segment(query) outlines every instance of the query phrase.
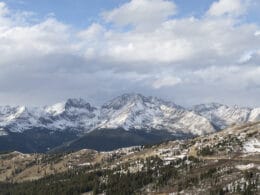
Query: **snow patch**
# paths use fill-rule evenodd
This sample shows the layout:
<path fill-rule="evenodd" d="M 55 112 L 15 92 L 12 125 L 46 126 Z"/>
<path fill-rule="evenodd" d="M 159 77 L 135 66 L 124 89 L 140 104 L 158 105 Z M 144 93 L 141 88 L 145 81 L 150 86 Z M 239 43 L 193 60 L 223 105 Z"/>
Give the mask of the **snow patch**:
<path fill-rule="evenodd" d="M 255 122 L 260 120 L 260 108 L 256 108 L 252 110 L 250 114 L 249 121 L 251 122 Z"/>
<path fill-rule="evenodd" d="M 260 153 L 260 141 L 258 139 L 254 138 L 255 139 L 251 139 L 245 142 L 243 146 L 244 152 L 247 153 Z"/>
<path fill-rule="evenodd" d="M 78 166 L 90 166 L 92 164 L 88 162 L 85 162 L 87 163 L 78 164 Z"/>
<path fill-rule="evenodd" d="M 0 136 L 5 136 L 9 134 L 2 128 L 0 128 Z"/>
<path fill-rule="evenodd" d="M 256 168 L 256 165 L 253 163 L 249 163 L 251 164 L 243 165 L 236 165 L 235 167 L 240 170 L 242 171 L 251 169 Z"/>
<path fill-rule="evenodd" d="M 46 108 L 46 112 L 51 114 L 55 116 L 60 114 L 64 112 L 65 110 L 65 104 L 63 101 L 62 103 L 58 103 L 53 105 L 54 106 L 50 106 Z"/>

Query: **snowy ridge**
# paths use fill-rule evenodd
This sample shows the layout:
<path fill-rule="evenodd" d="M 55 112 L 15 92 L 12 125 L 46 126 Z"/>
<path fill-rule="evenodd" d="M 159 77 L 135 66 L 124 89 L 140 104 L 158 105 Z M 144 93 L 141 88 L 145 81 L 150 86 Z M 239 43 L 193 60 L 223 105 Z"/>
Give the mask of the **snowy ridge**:
<path fill-rule="evenodd" d="M 208 104 L 203 104 L 194 106 L 191 110 L 200 115 L 205 117 L 206 118 L 211 121 L 212 124 L 216 127 L 220 129 L 223 129 L 231 125 L 238 124 L 242 124 L 249 121 L 257 121 L 257 115 L 260 119 L 260 109 L 258 109 L 259 111 L 255 111 L 250 108 L 246 108 L 235 106 L 229 106 L 215 103 L 212 103 Z M 253 112 L 257 112 L 254 115 Z"/>
<path fill-rule="evenodd" d="M 260 108 L 256 108 L 252 110 L 249 117 L 249 121 L 253 122 L 254 121 L 259 121 L 260 119 Z"/>
<path fill-rule="evenodd" d="M 11 107 L 10 106 L 0 107 L 0 127 L 5 128 L 12 132 L 22 132 L 25 130 L 35 128 L 46 128 L 51 130 L 55 130 L 74 129 L 80 131 L 83 129 L 88 129 L 93 127 L 93 123 L 96 119 L 96 108 L 90 106 L 90 104 L 81 99 L 69 99 L 63 103 L 54 104 L 56 105 L 40 108 L 28 108 L 23 106 Z"/>
<path fill-rule="evenodd" d="M 140 94 L 124 94 L 106 103 L 99 108 L 91 106 L 89 103 L 82 99 L 69 99 L 65 102 L 58 103 L 51 106 L 44 107 L 30 108 L 23 106 L 12 107 L 10 106 L 4 106 L 0 107 L 0 128 L 5 130 L 0 130 L 0 136 L 8 134 L 8 131 L 15 132 L 22 132 L 29 129 L 38 128 L 44 128 L 55 131 L 72 130 L 76 131 L 81 134 L 89 132 L 96 129 L 113 128 L 122 128 L 126 130 L 138 129 L 149 131 L 154 129 L 167 131 L 176 134 L 182 134 L 201 135 L 214 132 L 218 129 L 222 129 L 236 123 L 243 123 L 249 121 L 253 121 L 260 120 L 260 108 L 253 109 L 247 108 L 242 108 L 235 106 L 230 107 L 225 105 L 215 103 L 198 105 L 189 110 L 170 102 L 165 101 L 154 97 L 146 97 Z"/>
<path fill-rule="evenodd" d="M 198 135 L 214 132 L 214 128 L 213 128 L 208 120 L 192 112 L 188 111 L 183 108 L 172 103 L 168 102 L 152 97 L 145 97 L 139 94 L 126 94 L 116 98 L 106 104 L 102 106 L 100 114 L 101 121 L 98 125 L 99 128 L 114 128 L 121 127 L 127 130 L 132 129 L 144 129 L 149 130 L 154 129 L 163 130 L 167 130 L 171 132 L 176 133 L 180 132 L 193 134 Z"/>

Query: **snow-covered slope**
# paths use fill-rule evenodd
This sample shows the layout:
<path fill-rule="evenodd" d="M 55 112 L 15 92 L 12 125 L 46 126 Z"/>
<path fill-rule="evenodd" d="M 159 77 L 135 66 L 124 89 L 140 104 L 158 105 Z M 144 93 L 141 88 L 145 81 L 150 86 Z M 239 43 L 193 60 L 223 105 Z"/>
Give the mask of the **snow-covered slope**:
<path fill-rule="evenodd" d="M 99 108 L 93 107 L 89 103 L 82 99 L 69 99 L 65 102 L 62 102 L 51 106 L 34 108 L 30 108 L 23 106 L 12 107 L 10 106 L 4 106 L 0 107 L 0 129 L 5 129 L 0 131 L 0 136 L 8 134 L 9 131 L 14 132 L 22 132 L 29 129 L 43 128 L 55 131 L 71 130 L 81 134 L 87 133 L 96 129 L 115 128 L 122 128 L 126 130 L 162 130 L 177 134 L 184 134 L 201 135 L 211 133 L 218 129 L 222 129 L 235 123 L 243 123 L 249 121 L 253 121 L 260 120 L 260 109 L 240 108 L 236 106 L 231 107 L 219 104 L 204 104 L 195 106 L 190 110 L 186 109 L 171 102 L 167 102 L 154 97 L 146 97 L 139 94 L 125 94 L 106 103 Z"/>
<path fill-rule="evenodd" d="M 96 119 L 97 115 L 96 116 L 97 108 L 93 107 L 83 99 L 69 99 L 63 103 L 59 103 L 52 106 L 41 108 L 28 108 L 23 106 L 11 107 L 10 106 L 0 107 L 0 127 L 5 128 L 12 132 L 22 132 L 25 130 L 36 128 L 46 128 L 52 130 L 57 130 L 72 129 L 80 131 L 87 129 L 93 128 L 93 124 Z"/>
<path fill-rule="evenodd" d="M 98 108 L 93 107 L 83 99 L 68 99 L 67 101 L 63 103 L 59 103 L 52 106 L 46 107 L 44 110 L 45 115 L 40 118 L 41 121 L 47 128 L 56 130 L 56 129 L 60 130 L 65 129 L 72 129 L 85 132 L 94 127 L 98 118 L 98 113 L 100 112 L 96 109 Z"/>
<path fill-rule="evenodd" d="M 248 121 L 250 117 L 252 109 L 235 106 L 229 106 L 215 103 L 211 103 L 209 104 L 202 104 L 194 106 L 191 110 L 200 115 L 203 116 L 209 120 L 215 127 L 219 129 L 223 129 L 231 125 L 236 124 L 242 124 Z M 252 121 L 256 121 L 256 117 L 252 116 Z"/>
<path fill-rule="evenodd" d="M 254 108 L 256 109 L 252 109 L 252 110 L 249 117 L 249 121 L 251 122 L 256 121 L 260 121 L 260 108 Z"/>
<path fill-rule="evenodd" d="M 157 98 L 151 97 L 145 97 L 139 94 L 126 94 L 112 100 L 109 102 L 103 105 L 100 111 L 100 122 L 98 125 L 99 128 L 114 128 L 121 127 L 127 130 L 132 129 L 142 129 L 149 130 L 154 129 L 163 130 L 167 130 L 174 133 L 180 133 L 180 132 L 188 134 L 202 135 L 202 134 L 214 132 L 215 130 L 207 119 L 192 112 L 188 111 L 181 107 L 175 104 L 170 102 L 166 102 Z"/>
<path fill-rule="evenodd" d="M 5 127 L 10 130 L 13 131 L 19 131 L 19 132 L 39 125 L 38 118 L 41 114 L 38 112 L 42 112 L 37 108 L 33 108 L 29 109 L 24 106 L 20 106 L 14 107 L 6 106 L 4 107 L 0 107 L 0 127 Z"/>

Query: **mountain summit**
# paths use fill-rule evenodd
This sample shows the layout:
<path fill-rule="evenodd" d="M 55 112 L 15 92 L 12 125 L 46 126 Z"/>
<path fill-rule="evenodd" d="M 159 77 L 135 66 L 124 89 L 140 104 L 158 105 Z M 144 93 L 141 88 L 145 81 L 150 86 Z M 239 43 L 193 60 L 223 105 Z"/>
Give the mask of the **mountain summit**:
<path fill-rule="evenodd" d="M 212 103 L 208 104 L 202 104 L 194 106 L 192 109 L 195 113 L 199 114 L 204 117 L 211 121 L 214 126 L 219 129 L 223 129 L 233 124 L 241 124 L 246 122 L 250 120 L 249 119 L 252 109 L 250 108 L 235 106 L 229 106 L 221 104 L 215 103 Z"/>
<path fill-rule="evenodd" d="M 0 143 L 8 146 L 19 139 L 25 139 L 23 136 L 26 135 L 26 140 L 30 140 L 34 143 L 38 142 L 43 136 L 47 141 L 52 138 L 52 146 L 57 146 L 65 141 L 83 136 L 92 136 L 92 142 L 94 140 L 93 136 L 109 136 L 116 134 L 120 136 L 133 137 L 130 139 L 144 140 L 145 136 L 145 143 L 149 143 L 148 137 L 151 136 L 155 141 L 160 135 L 163 139 L 182 138 L 209 134 L 227 127 L 233 124 L 241 124 L 250 121 L 257 121 L 260 117 L 260 113 L 259 108 L 252 109 L 250 108 L 241 108 L 237 106 L 228 106 L 216 103 L 196 105 L 190 109 L 185 108 L 170 102 L 154 97 L 146 97 L 140 94 L 124 94 L 107 102 L 99 107 L 95 107 L 83 99 L 69 99 L 65 102 L 58 103 L 51 106 L 33 108 L 22 106 L 13 107 L 9 106 L 0 107 Z M 141 140 L 140 142 L 130 142 L 133 144 L 143 144 Z M 56 141 L 56 137 L 59 141 L 57 145 Z M 86 141 L 89 142 L 89 137 Z"/>
<path fill-rule="evenodd" d="M 98 108 L 91 106 L 89 103 L 82 99 L 69 99 L 65 102 L 42 108 L 10 107 L 8 106 L 1 110 L 1 117 L 0 127 L 8 130 L 12 132 L 22 132 L 28 129 L 39 127 L 48 129 L 61 131 L 65 129 L 72 129 L 83 134 L 97 129 L 114 128 L 122 128 L 125 130 L 144 130 L 148 131 L 154 129 L 167 131 L 173 133 L 181 133 L 195 135 L 200 135 L 210 133 L 215 130 L 208 119 L 205 117 L 188 110 L 171 102 L 167 102 L 163 100 L 153 97 L 146 97 L 140 94 L 125 94 L 106 103 Z"/>
<path fill-rule="evenodd" d="M 121 127 L 126 130 L 137 129 L 149 130 L 153 129 L 160 130 L 164 130 L 173 133 L 183 133 L 196 135 L 200 135 L 209 133 L 214 131 L 214 129 L 206 118 L 189 111 L 173 103 L 162 100 L 154 97 L 146 97 L 139 94 L 125 94 L 110 101 L 102 106 L 100 110 L 100 115 L 101 121 L 98 126 L 98 128 L 114 128 Z"/>
<path fill-rule="evenodd" d="M 260 108 L 251 109 L 235 106 L 231 106 L 215 103 L 195 105 L 190 109 L 186 109 L 172 102 L 165 101 L 155 97 L 146 97 L 140 94 L 130 93 L 132 94 L 124 94 L 113 99 L 105 103 L 100 107 L 95 107 L 83 99 L 69 99 L 65 102 L 58 103 L 51 106 L 32 108 L 21 106 L 14 107 L 8 106 L 4 106 L 0 107 L 0 128 L 13 132 L 20 132 L 37 127 L 45 128 L 54 131 L 61 131 L 65 129 L 71 129 L 75 130 L 79 133 L 86 133 L 96 129 L 113 128 L 122 128 L 126 130 L 139 129 L 148 131 L 152 129 L 167 131 L 173 133 L 181 132 L 196 135 L 201 135 L 213 132 L 213 131 L 223 129 L 233 124 L 242 123 L 249 121 L 257 121 L 260 117 Z"/>

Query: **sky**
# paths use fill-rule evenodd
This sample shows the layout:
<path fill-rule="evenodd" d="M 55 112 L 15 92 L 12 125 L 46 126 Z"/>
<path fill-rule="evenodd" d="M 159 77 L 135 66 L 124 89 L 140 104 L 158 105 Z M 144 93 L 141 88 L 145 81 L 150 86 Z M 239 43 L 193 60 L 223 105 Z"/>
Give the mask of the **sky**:
<path fill-rule="evenodd" d="M 82 97 L 94 105 L 98 105 L 116 96 L 126 93 L 141 93 L 147 96 L 156 96 L 186 106 L 203 103 L 217 102 L 230 105 L 237 105 L 255 107 L 260 107 L 260 0 L 128 0 L 36 0 L 0 0 L 0 105 L 44 105 L 51 104 L 71 98 Z"/>

